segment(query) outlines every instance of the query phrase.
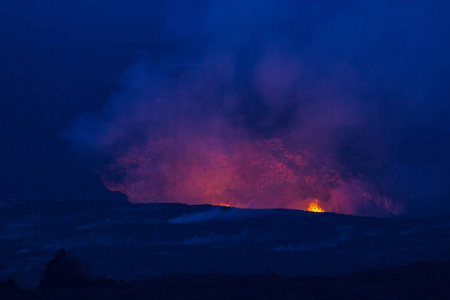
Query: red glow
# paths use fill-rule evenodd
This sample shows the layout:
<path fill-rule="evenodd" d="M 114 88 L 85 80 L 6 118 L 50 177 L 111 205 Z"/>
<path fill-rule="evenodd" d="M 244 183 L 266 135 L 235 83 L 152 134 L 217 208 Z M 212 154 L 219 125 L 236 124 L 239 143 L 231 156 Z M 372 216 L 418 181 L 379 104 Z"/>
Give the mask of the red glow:
<path fill-rule="evenodd" d="M 348 203 L 333 202 L 331 198 L 332 191 L 345 184 L 340 175 L 340 166 L 330 161 L 314 161 L 315 157 L 308 151 L 297 150 L 298 146 L 293 143 L 288 147 L 279 139 L 240 139 L 228 144 L 212 139 L 183 139 L 179 140 L 162 138 L 158 140 L 151 140 L 143 146 L 134 148 L 109 165 L 102 178 L 106 187 L 113 191 L 119 191 L 129 196 L 130 202 L 180 202 L 190 204 L 208 204 L 248 208 L 282 208 L 305 209 L 312 198 L 328 200 L 329 211 L 348 213 Z M 385 205 L 377 200 L 377 205 Z"/>

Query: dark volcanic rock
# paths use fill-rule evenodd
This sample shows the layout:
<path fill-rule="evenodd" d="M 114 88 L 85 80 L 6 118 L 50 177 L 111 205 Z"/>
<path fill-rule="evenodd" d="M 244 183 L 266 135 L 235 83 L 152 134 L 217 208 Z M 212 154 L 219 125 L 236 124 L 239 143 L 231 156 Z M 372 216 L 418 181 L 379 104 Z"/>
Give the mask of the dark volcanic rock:
<path fill-rule="evenodd" d="M 287 276 L 335 276 L 359 270 L 389 268 L 419 261 L 441 261 L 450 259 L 450 219 L 419 220 L 382 219 L 323 213 L 312 213 L 301 211 L 276 209 L 268 210 L 258 210 L 216 207 L 208 205 L 192 206 L 180 204 L 134 204 L 111 202 L 42 202 L 23 201 L 2 207 L 0 221 L 0 280 L 15 279 L 21 287 L 32 288 L 38 284 L 47 263 L 62 246 L 70 253 L 75 254 L 88 269 L 93 278 L 103 275 L 113 279 L 130 281 L 174 274 L 267 274 L 274 273 Z"/>

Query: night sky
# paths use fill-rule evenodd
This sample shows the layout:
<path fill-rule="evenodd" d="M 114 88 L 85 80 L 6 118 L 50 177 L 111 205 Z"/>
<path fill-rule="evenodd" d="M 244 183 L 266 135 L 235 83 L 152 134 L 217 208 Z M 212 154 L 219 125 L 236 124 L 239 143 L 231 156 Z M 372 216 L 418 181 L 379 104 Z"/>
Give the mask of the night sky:
<path fill-rule="evenodd" d="M 42 201 L 47 200 L 89 201 L 104 199 L 113 201 L 128 199 L 133 202 L 171 202 L 229 204 L 234 206 L 262 208 L 278 207 L 303 209 L 308 201 L 317 198 L 327 210 L 360 215 L 383 216 L 432 217 L 450 214 L 450 59 L 449 1 L 274 1 L 160 1 L 36 1 L 0 1 L 0 197 Z"/>

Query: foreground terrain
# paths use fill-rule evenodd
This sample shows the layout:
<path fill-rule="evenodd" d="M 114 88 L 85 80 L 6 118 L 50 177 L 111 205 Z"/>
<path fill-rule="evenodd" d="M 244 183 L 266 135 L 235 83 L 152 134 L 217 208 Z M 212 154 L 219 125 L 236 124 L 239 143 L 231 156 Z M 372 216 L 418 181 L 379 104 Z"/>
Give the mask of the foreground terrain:
<path fill-rule="evenodd" d="M 273 274 L 267 275 L 178 275 L 131 282 L 109 282 L 104 285 L 88 287 L 65 287 L 43 288 L 25 291 L 16 289 L 0 290 L 0 298 L 5 299 L 149 299 L 447 299 L 450 292 L 450 261 L 442 262 L 417 263 L 395 269 L 362 271 L 336 277 L 286 277 Z"/>
<path fill-rule="evenodd" d="M 279 209 L 263 210 L 241 209 L 206 205 L 192 206 L 177 204 L 138 204 L 103 202 L 42 202 L 3 200 L 1 204 L 0 231 L 0 282 L 12 278 L 22 288 L 30 289 L 37 286 L 46 264 L 62 246 L 79 258 L 92 277 L 104 276 L 117 281 L 123 280 L 129 282 L 164 276 L 182 274 L 222 274 L 226 277 L 235 274 L 276 274 L 280 276 L 324 276 L 333 277 L 361 270 L 394 268 L 422 261 L 441 261 L 450 260 L 450 219 L 417 220 L 383 219 Z"/>

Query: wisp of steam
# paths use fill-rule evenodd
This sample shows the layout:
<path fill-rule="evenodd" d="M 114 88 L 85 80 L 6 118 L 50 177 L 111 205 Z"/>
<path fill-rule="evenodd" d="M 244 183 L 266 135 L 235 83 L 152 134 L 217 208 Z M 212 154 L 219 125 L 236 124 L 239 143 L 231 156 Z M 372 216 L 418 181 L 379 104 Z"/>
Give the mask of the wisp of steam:
<path fill-rule="evenodd" d="M 355 62 L 327 51 L 332 39 L 326 40 L 320 35 L 326 25 L 331 28 L 341 21 L 338 10 L 328 11 L 317 8 L 311 3 L 280 2 L 269 0 L 248 3 L 237 1 L 211 1 L 196 8 L 198 19 L 186 20 L 179 12 L 168 7 L 164 33 L 167 39 L 174 42 L 176 50 L 155 58 L 150 54 L 125 70 L 120 92 L 113 94 L 101 112 L 86 114 L 76 120 L 68 134 L 78 148 L 96 155 L 101 162 L 97 169 L 106 188 L 124 193 L 131 202 L 179 202 L 191 204 L 205 203 L 246 208 L 280 208 L 307 209 L 312 202 L 325 211 L 351 214 L 381 216 L 403 213 L 404 197 L 390 186 L 389 157 L 393 140 L 386 126 L 394 118 L 384 116 L 385 101 L 379 99 L 384 84 L 372 82 Z"/>

